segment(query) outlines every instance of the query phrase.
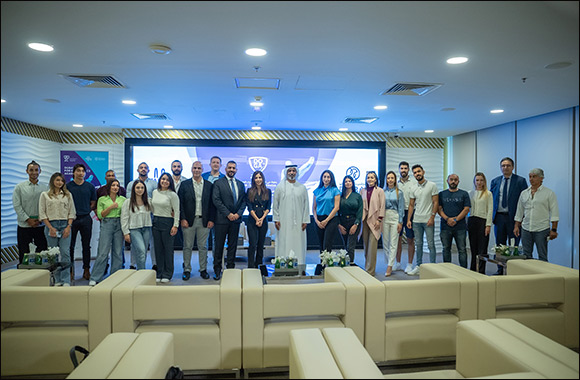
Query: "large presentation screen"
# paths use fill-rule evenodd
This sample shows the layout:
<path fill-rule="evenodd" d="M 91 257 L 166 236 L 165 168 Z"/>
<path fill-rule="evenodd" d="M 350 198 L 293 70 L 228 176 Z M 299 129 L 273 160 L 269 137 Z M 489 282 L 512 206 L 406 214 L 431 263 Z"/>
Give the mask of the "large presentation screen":
<path fill-rule="evenodd" d="M 380 175 L 379 167 L 381 152 L 380 147 L 362 148 L 308 146 L 302 147 L 274 146 L 260 147 L 235 145 L 237 146 L 189 146 L 145 145 L 133 144 L 131 151 L 129 174 L 129 181 L 138 177 L 137 168 L 141 162 L 145 162 L 149 165 L 150 171 L 149 176 L 157 179 L 165 172 L 171 172 L 171 162 L 175 160 L 181 161 L 183 165 L 183 176 L 191 178 L 191 169 L 192 163 L 199 160 L 202 164 L 204 173 L 210 170 L 209 164 L 211 156 L 219 156 L 222 160 L 221 172 L 225 174 L 225 167 L 228 161 L 232 160 L 236 162 L 238 170 L 236 177 L 243 182 L 248 189 L 251 185 L 251 176 L 254 171 L 259 170 L 263 172 L 266 182 L 266 186 L 274 192 L 276 187 L 283 178 L 285 165 L 296 164 L 299 172 L 298 181 L 307 187 L 311 203 L 314 189 L 318 187 L 321 175 L 324 170 L 329 169 L 334 173 L 337 185 L 341 190 L 343 177 L 348 174 L 354 178 L 357 191 L 364 185 L 367 171 L 374 171 Z"/>

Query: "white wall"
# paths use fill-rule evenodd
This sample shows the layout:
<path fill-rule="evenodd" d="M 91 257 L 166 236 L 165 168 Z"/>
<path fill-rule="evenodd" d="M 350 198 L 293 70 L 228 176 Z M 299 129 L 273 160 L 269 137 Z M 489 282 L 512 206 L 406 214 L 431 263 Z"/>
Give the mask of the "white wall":
<path fill-rule="evenodd" d="M 526 178 L 529 185 L 528 174 L 530 169 L 537 167 L 542 168 L 545 173 L 544 185 L 555 191 L 558 199 L 560 215 L 560 221 L 558 229 L 559 238 L 549 243 L 549 261 L 558 264 L 578 268 L 578 115 L 575 126 L 573 115 L 579 113 L 577 107 L 516 121 L 465 134 L 454 136 L 452 141 L 454 152 L 452 162 L 455 172 L 461 171 L 460 177 L 468 175 L 471 167 L 471 179 L 477 170 L 484 173 L 487 177 L 488 187 L 493 178 L 501 175 L 499 163 L 502 157 L 511 157 L 515 162 L 515 173 Z M 490 240 L 490 247 L 496 243 L 493 228 Z M 573 162 L 576 162 L 576 175 L 573 176 Z M 573 137 L 574 128 L 576 128 L 576 142 Z M 571 207 L 575 198 L 575 209 Z M 464 181 L 463 188 L 467 187 Z"/>

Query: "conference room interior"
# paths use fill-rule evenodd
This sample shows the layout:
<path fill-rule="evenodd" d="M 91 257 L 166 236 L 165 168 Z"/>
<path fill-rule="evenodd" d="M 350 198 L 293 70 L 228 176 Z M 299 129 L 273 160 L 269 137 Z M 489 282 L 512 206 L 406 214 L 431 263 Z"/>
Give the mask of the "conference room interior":
<path fill-rule="evenodd" d="M 548 262 L 567 268 L 579 270 L 580 189 L 578 2 L 507 2 L 495 10 L 484 2 L 418 2 L 292 2 L 170 2 L 166 5 L 141 2 L 98 2 L 2 2 L 1 229 L 1 273 L 18 268 L 17 217 L 11 201 L 15 186 L 28 179 L 25 165 L 33 160 L 41 164 L 40 183 L 48 184 L 51 174 L 71 170 L 65 158 L 73 155 L 90 168 L 86 180 L 103 187 L 105 171 L 112 168 L 122 187 L 138 177 L 137 167 L 142 161 L 150 165 L 149 177 L 158 180 L 175 159 L 183 163 L 182 177 L 190 179 L 192 162 L 200 160 L 206 172 L 213 154 L 222 157 L 222 174 L 229 159 L 238 162 L 238 177 L 248 189 L 253 171 L 262 169 L 272 192 L 283 179 L 283 167 L 291 161 L 304 171 L 298 181 L 306 185 L 312 210 L 312 193 L 325 169 L 333 170 L 339 190 L 345 175 L 355 174 L 357 192 L 364 186 L 365 172 L 377 171 L 381 188 L 388 170 L 399 174 L 398 163 L 420 164 L 439 191 L 448 190 L 447 176 L 458 174 L 460 190 L 473 190 L 475 172 L 485 173 L 488 189 L 492 179 L 501 175 L 500 162 L 505 156 L 514 159 L 514 173 L 527 179 L 531 169 L 542 168 L 545 174 L 543 185 L 556 193 L 559 209 L 558 238 L 548 242 Z M 311 210 L 306 257 L 308 276 L 274 277 L 275 236 L 271 215 L 264 255 L 265 284 L 324 284 L 315 225 Z M 193 248 L 191 278 L 184 280 L 182 239 L 175 240 L 174 273 L 170 282 L 156 285 L 164 287 L 221 285 L 213 276 L 213 247 L 209 247 L 207 265 L 209 280 L 199 276 L 198 241 Z M 235 371 L 187 371 L 184 378 L 290 378 L 289 367 Z M 448 369 L 455 369 L 455 359 L 381 363 L 382 374 Z M 380 282 L 422 281 L 400 269 L 388 277 L 382 238 L 378 243 L 376 277 Z M 84 277 L 80 234 L 74 250 L 72 288 L 90 285 Z M 243 214 L 235 268 L 247 269 L 247 211 Z M 96 261 L 101 225 L 93 215 L 91 246 L 91 271 Z M 436 263 L 443 262 L 439 215 L 435 217 Z M 54 45 L 54 52 L 43 53 L 31 50 L 26 44 L 37 41 Z M 364 245 L 358 239 L 354 264 L 365 269 Z M 109 23 L 82 19 L 95 12 L 110 15 Z M 91 82 L 90 76 L 108 77 L 120 82 L 114 89 L 104 82 Z M 400 268 L 407 266 L 409 245 L 403 237 Z M 454 66 L 444 60 L 456 56 L 469 56 L 468 62 Z M 265 56 L 250 56 L 244 50 L 256 47 L 267 49 Z M 124 269 L 130 269 L 130 244 L 124 244 Z M 488 262 L 484 273 L 492 279 L 499 266 Z M 492 225 L 488 250 L 491 255 L 497 239 Z M 451 262 L 459 267 L 457 247 L 453 241 Z M 502 12 L 494 27 L 481 21 Z M 405 93 L 387 94 L 399 84 L 406 85 Z M 54 21 L 70 12 L 70 26 Z M 333 249 L 343 249 L 342 239 L 336 234 Z M 425 239 L 423 263 L 429 263 L 429 250 Z M 473 256 L 467 239 L 468 269 Z M 154 266 L 148 251 L 145 268 Z M 38 375 L 44 378 L 65 378 L 61 375 Z M 448 31 L 463 13 L 466 18 Z"/>

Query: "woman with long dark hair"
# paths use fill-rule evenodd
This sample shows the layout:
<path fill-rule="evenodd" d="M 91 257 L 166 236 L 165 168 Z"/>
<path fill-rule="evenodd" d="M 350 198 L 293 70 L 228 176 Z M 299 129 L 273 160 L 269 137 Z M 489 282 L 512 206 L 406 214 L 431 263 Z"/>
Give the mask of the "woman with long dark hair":
<path fill-rule="evenodd" d="M 355 255 L 355 250 L 361 223 L 363 211 L 363 203 L 362 198 L 359 193 L 356 193 L 355 182 L 352 176 L 348 175 L 344 177 L 342 184 L 342 191 L 340 199 L 339 216 L 339 223 L 338 227 L 341 234 L 344 246 L 350 258 L 351 265 L 354 265 Z"/>
<path fill-rule="evenodd" d="M 145 269 L 147 248 L 152 232 L 151 230 L 152 226 L 151 213 L 152 209 L 149 201 L 145 183 L 141 179 L 136 179 L 133 183 L 129 200 L 123 203 L 121 215 L 121 228 L 126 242 L 131 244 L 135 257 L 135 261 L 137 270 Z"/>
<path fill-rule="evenodd" d="M 339 220 L 336 216 L 340 206 L 340 192 L 336 185 L 334 174 L 329 170 L 324 170 L 321 175 L 318 188 L 313 191 L 313 204 L 312 209 L 313 215 L 317 228 L 317 232 L 319 240 L 320 252 L 327 251 L 332 251 L 333 247 L 334 238 L 338 228 Z"/>
<path fill-rule="evenodd" d="M 107 186 L 107 195 L 100 197 L 97 203 L 97 215 L 100 220 L 100 233 L 96 260 L 90 276 L 89 286 L 93 286 L 103 280 L 109 255 L 109 251 L 111 251 L 111 274 L 122 268 L 123 242 L 123 237 L 120 218 L 123 204 L 127 198 L 119 195 L 120 183 L 117 179 L 113 179 Z"/>
<path fill-rule="evenodd" d="M 160 177 L 158 183 L 158 187 L 153 191 L 151 203 L 153 211 L 153 217 L 152 229 L 157 265 L 156 282 L 166 283 L 170 281 L 174 272 L 174 240 L 178 229 L 180 218 L 180 209 L 179 198 L 175 190 L 173 179 L 169 173 L 163 173 Z"/>
<path fill-rule="evenodd" d="M 76 210 L 71 193 L 66 189 L 65 178 L 62 173 L 57 172 L 52 175 L 49 182 L 49 190 L 41 193 L 39 200 L 39 220 L 45 224 L 45 234 L 48 247 L 59 247 L 60 253 L 59 261 L 61 265 L 55 272 L 55 286 L 70 286 L 71 278 L 69 274 L 69 269 L 71 265 L 70 247 L 72 223 L 76 216 Z"/>
<path fill-rule="evenodd" d="M 255 171 L 252 175 L 251 182 L 251 186 L 248 190 L 246 196 L 246 202 L 249 215 L 247 226 L 249 242 L 248 255 L 248 268 L 257 268 L 263 262 L 264 243 L 268 228 L 267 215 L 270 213 L 272 196 L 271 190 L 265 186 L 265 178 L 263 172 L 259 171 Z"/>
<path fill-rule="evenodd" d="M 378 241 L 381 236 L 383 219 L 385 214 L 385 195 L 383 189 L 379 187 L 378 175 L 373 171 L 369 171 L 366 176 L 366 187 L 361 190 L 361 196 L 363 200 L 363 213 L 362 222 L 363 228 L 362 233 L 365 255 L 365 270 L 374 277 L 376 268 L 376 258 Z"/>

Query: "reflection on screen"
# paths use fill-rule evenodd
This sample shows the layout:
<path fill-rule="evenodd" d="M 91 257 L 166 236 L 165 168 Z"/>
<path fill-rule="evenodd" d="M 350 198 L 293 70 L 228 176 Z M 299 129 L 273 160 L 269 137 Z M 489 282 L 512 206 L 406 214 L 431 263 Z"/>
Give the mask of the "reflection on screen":
<path fill-rule="evenodd" d="M 251 185 L 251 176 L 254 171 L 258 170 L 263 171 L 267 187 L 273 192 L 278 184 L 283 178 L 283 171 L 287 164 L 297 164 L 299 171 L 298 181 L 308 188 L 310 202 L 312 202 L 312 193 L 318 186 L 323 170 L 330 169 L 334 174 L 337 185 L 341 190 L 343 177 L 348 174 L 354 178 L 357 191 L 364 185 L 366 172 L 371 170 L 379 173 L 379 149 L 341 148 L 307 148 L 261 147 L 171 146 L 133 146 L 133 152 L 131 174 L 130 180 L 136 179 L 138 165 L 142 162 L 146 162 L 150 169 L 149 176 L 157 180 L 165 172 L 171 173 L 170 163 L 175 160 L 181 160 L 183 167 L 182 175 L 187 178 L 191 178 L 191 167 L 194 161 L 201 161 L 204 173 L 210 170 L 209 162 L 212 156 L 219 156 L 222 160 L 222 167 L 220 171 L 224 173 L 227 162 L 231 160 L 236 161 L 238 170 L 236 178 L 243 182 L 248 189 Z"/>

